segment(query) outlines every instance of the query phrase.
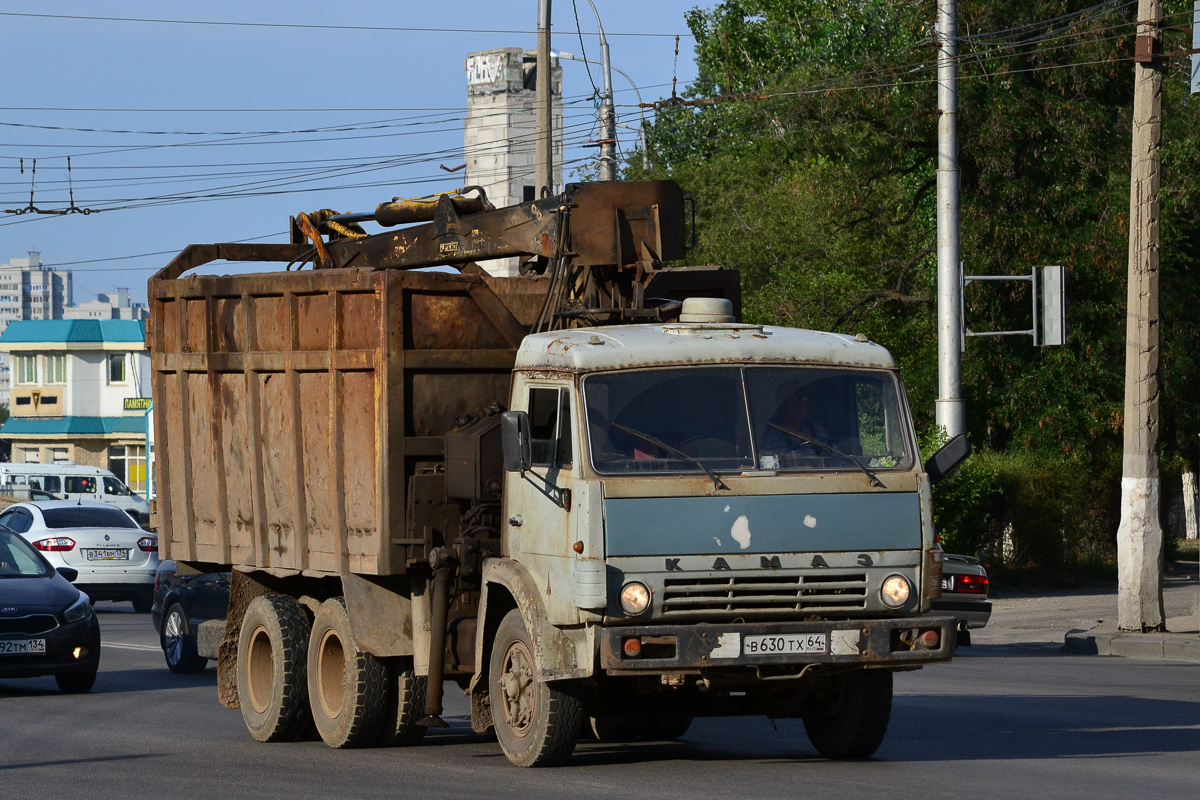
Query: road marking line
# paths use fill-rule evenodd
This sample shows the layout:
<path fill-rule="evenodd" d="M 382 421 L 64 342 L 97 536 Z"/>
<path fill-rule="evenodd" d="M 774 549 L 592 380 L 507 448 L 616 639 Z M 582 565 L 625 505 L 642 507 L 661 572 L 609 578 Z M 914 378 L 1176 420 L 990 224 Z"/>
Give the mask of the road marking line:
<path fill-rule="evenodd" d="M 118 649 L 136 650 L 138 651 L 157 652 L 160 648 L 155 646 L 124 643 L 102 642 L 100 646 Z"/>

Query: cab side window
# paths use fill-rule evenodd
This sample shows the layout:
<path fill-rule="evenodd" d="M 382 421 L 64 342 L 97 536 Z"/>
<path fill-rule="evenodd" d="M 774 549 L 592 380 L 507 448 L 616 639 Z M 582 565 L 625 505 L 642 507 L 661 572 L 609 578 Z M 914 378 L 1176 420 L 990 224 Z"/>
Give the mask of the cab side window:
<path fill-rule="evenodd" d="M 530 436 L 532 463 L 536 466 L 565 468 L 571 466 L 572 458 L 569 395 L 565 388 L 531 388 L 529 399 Z"/>

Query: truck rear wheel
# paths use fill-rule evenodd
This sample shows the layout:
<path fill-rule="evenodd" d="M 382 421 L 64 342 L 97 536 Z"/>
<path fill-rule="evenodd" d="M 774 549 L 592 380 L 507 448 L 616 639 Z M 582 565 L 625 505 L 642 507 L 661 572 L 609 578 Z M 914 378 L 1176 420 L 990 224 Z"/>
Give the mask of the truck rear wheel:
<path fill-rule="evenodd" d="M 386 668 L 376 657 L 359 649 L 354 641 L 343 597 L 335 597 L 323 603 L 314 618 L 307 658 L 308 692 L 314 722 L 321 737 L 327 745 L 336 748 L 350 748 L 373 744 L 378 735 L 386 697 Z"/>
<path fill-rule="evenodd" d="M 268 594 L 256 598 L 248 605 L 242 621 L 236 669 L 238 691 L 244 723 L 255 739 L 265 742 L 294 740 L 304 735 L 309 719 L 306 661 L 310 631 L 308 619 L 301 605 L 293 598 L 276 594 Z"/>
<path fill-rule="evenodd" d="M 424 716 L 427 678 L 413 674 L 411 659 L 404 659 L 389 666 L 387 678 L 387 693 L 382 725 L 377 742 L 380 747 L 416 745 L 424 738 L 427 728 L 416 723 Z"/>
<path fill-rule="evenodd" d="M 803 717 L 805 728 L 811 743 L 824 756 L 837 759 L 866 758 L 872 755 L 882 743 L 889 723 L 893 694 L 893 677 L 890 671 L 858 669 L 821 678 L 808 702 L 808 708 Z"/>
<path fill-rule="evenodd" d="M 557 765 L 566 761 L 574 750 L 579 735 L 583 713 L 576 686 L 570 682 L 551 683 L 538 681 L 532 648 L 520 611 L 515 609 L 505 616 L 498 629 L 491 653 L 489 668 L 489 694 L 496 734 L 502 749 L 511 763 L 524 767 Z"/>

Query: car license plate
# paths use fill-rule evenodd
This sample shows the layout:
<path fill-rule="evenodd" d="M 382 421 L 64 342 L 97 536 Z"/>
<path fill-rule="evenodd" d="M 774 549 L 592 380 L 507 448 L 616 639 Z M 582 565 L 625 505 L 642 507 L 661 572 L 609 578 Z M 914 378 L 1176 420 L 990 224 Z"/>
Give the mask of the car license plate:
<path fill-rule="evenodd" d="M 85 549 L 84 553 L 87 560 L 91 561 L 102 560 L 128 560 L 129 556 L 129 550 L 124 548 L 97 548 L 93 549 Z"/>
<path fill-rule="evenodd" d="M 46 650 L 46 639 L 26 639 L 24 640 L 0 640 L 0 655 L 44 654 Z"/>
<path fill-rule="evenodd" d="M 824 633 L 812 633 L 808 634 L 782 634 L 744 636 L 743 653 L 747 655 L 804 654 L 821 654 L 827 651 L 826 637 Z"/>

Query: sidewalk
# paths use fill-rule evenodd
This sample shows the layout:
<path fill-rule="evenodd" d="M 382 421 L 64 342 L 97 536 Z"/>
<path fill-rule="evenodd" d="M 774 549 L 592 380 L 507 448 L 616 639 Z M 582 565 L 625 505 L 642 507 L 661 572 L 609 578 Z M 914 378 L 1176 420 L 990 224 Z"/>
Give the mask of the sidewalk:
<path fill-rule="evenodd" d="M 1200 617 L 1197 613 L 1200 600 L 1197 563 L 1168 563 L 1164 576 L 1164 607 L 1168 631 L 1142 634 L 1117 632 L 1117 588 L 1115 584 L 1071 590 L 1001 592 L 993 597 L 993 612 L 987 628 L 973 632 L 974 644 L 1039 647 L 1062 647 L 1067 653 L 1173 660 L 1200 664 Z"/>

